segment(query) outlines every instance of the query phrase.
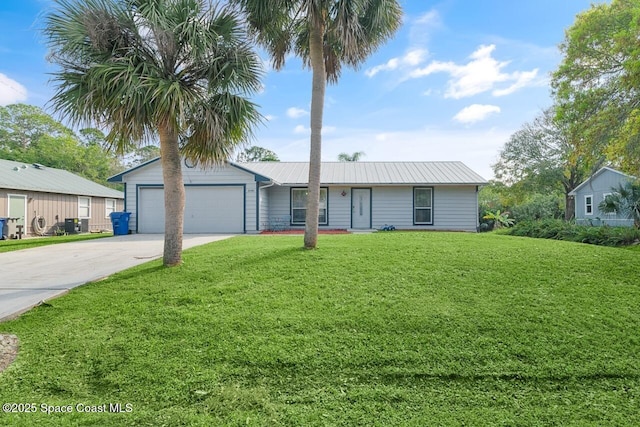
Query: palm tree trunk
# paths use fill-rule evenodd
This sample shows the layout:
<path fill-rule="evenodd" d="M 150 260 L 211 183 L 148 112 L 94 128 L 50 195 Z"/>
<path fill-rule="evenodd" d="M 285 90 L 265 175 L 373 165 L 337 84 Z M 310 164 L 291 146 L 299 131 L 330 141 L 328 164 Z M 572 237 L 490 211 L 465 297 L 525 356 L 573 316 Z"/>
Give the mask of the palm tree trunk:
<path fill-rule="evenodd" d="M 169 125 L 163 124 L 159 126 L 159 134 L 164 187 L 165 219 L 164 253 L 163 258 L 163 264 L 169 267 L 181 264 L 183 225 L 184 217 L 185 195 L 181 165 L 181 157 L 178 144 L 178 138 L 176 133 Z"/>
<path fill-rule="evenodd" d="M 317 247 L 318 229 L 321 164 L 321 137 L 326 79 L 326 75 L 323 54 L 323 27 L 317 23 L 312 25 L 310 36 L 310 59 L 312 70 L 312 88 L 310 122 L 311 133 L 310 140 L 310 155 L 307 205 L 305 226 L 304 245 L 305 249 L 313 249 Z"/>

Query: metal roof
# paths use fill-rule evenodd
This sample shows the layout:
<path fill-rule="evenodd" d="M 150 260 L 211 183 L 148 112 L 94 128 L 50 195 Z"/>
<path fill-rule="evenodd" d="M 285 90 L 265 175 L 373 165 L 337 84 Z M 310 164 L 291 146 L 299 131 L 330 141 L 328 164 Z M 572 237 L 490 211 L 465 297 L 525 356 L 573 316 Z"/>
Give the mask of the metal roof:
<path fill-rule="evenodd" d="M 584 181 L 571 191 L 567 194 L 571 196 L 575 196 L 580 189 L 585 186 L 598 176 L 605 172 L 605 171 L 609 171 L 619 175 L 630 180 L 635 180 L 636 177 L 629 175 L 617 170 L 610 167 L 605 166 L 600 169 L 594 173 L 590 176 Z"/>
<path fill-rule="evenodd" d="M 0 188 L 10 190 L 29 191 L 65 194 L 123 199 L 124 195 L 122 192 L 109 188 L 64 170 L 49 167 L 37 164 L 31 164 L 0 159 Z"/>
<path fill-rule="evenodd" d="M 435 161 L 433 162 L 323 162 L 321 169 L 321 184 L 339 184 L 362 185 L 426 184 L 451 185 L 461 184 L 476 185 L 483 185 L 488 182 L 460 161 Z M 254 163 L 237 163 L 243 168 L 270 178 L 275 182 L 281 185 L 306 185 L 308 181 L 308 162 L 256 162 Z"/>

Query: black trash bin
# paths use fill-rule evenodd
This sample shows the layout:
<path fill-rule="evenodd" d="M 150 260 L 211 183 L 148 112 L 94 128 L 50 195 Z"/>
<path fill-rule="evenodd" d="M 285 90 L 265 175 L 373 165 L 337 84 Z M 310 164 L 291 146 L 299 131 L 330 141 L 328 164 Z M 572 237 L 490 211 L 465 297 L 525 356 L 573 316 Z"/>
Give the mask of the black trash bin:
<path fill-rule="evenodd" d="M 113 231 L 114 235 L 127 235 L 129 232 L 129 221 L 131 213 L 129 212 L 111 212 L 110 216 L 112 223 Z"/>

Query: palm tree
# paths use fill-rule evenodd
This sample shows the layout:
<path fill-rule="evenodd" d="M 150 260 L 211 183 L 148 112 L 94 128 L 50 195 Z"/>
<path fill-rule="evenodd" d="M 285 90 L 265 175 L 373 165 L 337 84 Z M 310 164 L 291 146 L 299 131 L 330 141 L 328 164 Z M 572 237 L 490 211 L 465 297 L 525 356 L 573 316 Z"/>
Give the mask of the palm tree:
<path fill-rule="evenodd" d="M 256 34 L 258 40 L 270 53 L 274 69 L 282 69 L 288 54 L 293 53 L 302 58 L 304 65 L 312 69 L 312 84 L 310 126 L 311 130 L 308 193 L 304 244 L 305 248 L 315 248 L 317 244 L 321 162 L 321 133 L 326 82 L 337 83 L 343 64 L 356 68 L 400 27 L 402 12 L 398 0 L 231 0 L 245 10 L 249 24 Z"/>
<path fill-rule="evenodd" d="M 113 149 L 123 153 L 131 144 L 159 138 L 164 185 L 165 215 L 164 265 L 171 266 L 182 263 L 182 236 L 185 198 L 181 167 L 182 157 L 205 166 L 224 162 L 247 137 L 251 136 L 253 125 L 261 119 L 255 105 L 244 97 L 260 89 L 260 61 L 248 41 L 238 13 L 228 7 L 212 7 L 207 0 L 56 0 L 56 9 L 46 17 L 45 33 L 51 51 L 50 60 L 62 69 L 53 75 L 57 90 L 52 100 L 53 108 L 74 124 L 93 122 L 108 129 L 107 139 Z"/>
<path fill-rule="evenodd" d="M 338 160 L 342 162 L 356 162 L 360 160 L 360 158 L 365 156 L 365 154 L 362 150 L 357 152 L 352 153 L 354 154 L 342 153 L 338 154 Z"/>
<path fill-rule="evenodd" d="M 616 212 L 634 221 L 635 228 L 640 228 L 640 182 L 635 182 L 629 181 L 623 184 L 620 184 L 618 188 L 612 188 L 613 193 L 606 196 L 604 200 L 598 206 L 601 211 L 605 213 L 612 213 Z"/>

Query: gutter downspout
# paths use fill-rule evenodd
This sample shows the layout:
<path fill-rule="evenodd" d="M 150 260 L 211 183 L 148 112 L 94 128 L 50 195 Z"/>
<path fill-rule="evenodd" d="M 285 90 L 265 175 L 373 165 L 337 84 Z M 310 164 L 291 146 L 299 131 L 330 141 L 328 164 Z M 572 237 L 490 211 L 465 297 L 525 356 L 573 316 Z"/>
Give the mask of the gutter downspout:
<path fill-rule="evenodd" d="M 276 184 L 276 182 L 272 180 L 270 183 L 264 186 L 260 186 L 260 182 L 257 182 L 257 188 L 258 190 L 256 200 L 256 230 L 259 234 L 260 230 L 260 202 L 261 198 L 260 194 L 260 190 L 272 187 Z"/>

